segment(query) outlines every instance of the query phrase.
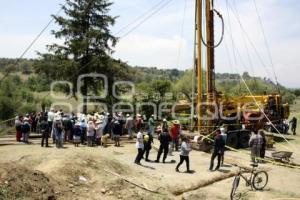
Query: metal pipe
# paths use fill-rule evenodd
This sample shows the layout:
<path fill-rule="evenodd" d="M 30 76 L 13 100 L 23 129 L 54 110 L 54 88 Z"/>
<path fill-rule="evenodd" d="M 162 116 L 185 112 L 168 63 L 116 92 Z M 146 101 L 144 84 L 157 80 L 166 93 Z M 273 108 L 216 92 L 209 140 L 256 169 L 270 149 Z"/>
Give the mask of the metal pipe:
<path fill-rule="evenodd" d="M 198 132 L 200 133 L 202 127 L 200 126 L 202 125 L 201 121 L 202 108 L 201 110 L 202 95 L 203 91 L 202 90 L 202 49 L 201 45 L 202 29 L 202 0 L 196 0 L 196 4 L 197 12 L 196 11 L 197 17 L 197 61 L 197 105 L 197 119 Z"/>

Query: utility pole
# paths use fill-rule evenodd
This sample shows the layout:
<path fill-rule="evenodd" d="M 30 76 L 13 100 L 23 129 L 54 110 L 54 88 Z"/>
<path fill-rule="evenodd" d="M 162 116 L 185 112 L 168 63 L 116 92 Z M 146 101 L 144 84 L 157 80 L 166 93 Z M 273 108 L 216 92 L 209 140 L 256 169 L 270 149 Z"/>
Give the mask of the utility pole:
<path fill-rule="evenodd" d="M 206 0 L 206 9 L 205 7 L 206 13 L 206 51 L 207 55 L 206 64 L 206 93 L 207 109 L 207 113 L 214 113 L 214 110 L 212 110 L 213 106 L 212 106 L 216 99 L 215 88 L 215 72 L 214 51 L 214 20 L 213 1 L 215 0 Z M 213 120 L 208 118 L 207 123 L 207 129 L 206 129 L 208 133 L 211 133 L 213 129 Z M 210 115 L 208 114 L 210 118 L 211 116 Z"/>
<path fill-rule="evenodd" d="M 203 94 L 202 87 L 202 78 L 203 80 L 202 73 L 202 41 L 202 15 L 202 0 L 196 0 L 196 24 L 197 22 L 196 31 L 196 37 L 197 43 L 196 54 L 196 58 L 197 64 L 196 62 L 197 80 L 197 106 L 196 108 L 197 112 L 197 129 L 200 134 L 202 127 L 202 111 L 201 106 Z"/>

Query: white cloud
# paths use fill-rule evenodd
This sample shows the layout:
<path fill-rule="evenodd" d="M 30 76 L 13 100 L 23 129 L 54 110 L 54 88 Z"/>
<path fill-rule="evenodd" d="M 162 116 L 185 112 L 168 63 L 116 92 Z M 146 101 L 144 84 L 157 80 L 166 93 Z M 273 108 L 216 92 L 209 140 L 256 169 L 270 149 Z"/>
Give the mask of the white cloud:
<path fill-rule="evenodd" d="M 34 39 L 35 39 L 36 35 L 15 35 L 9 34 L 11 35 L 0 35 L 0 53 L 1 57 L 20 57 L 23 53 L 29 46 Z M 40 37 L 34 44 L 24 56 L 26 58 L 33 58 L 37 57 L 36 51 L 45 52 L 46 52 L 46 45 L 53 44 L 51 43 L 57 42 L 53 36 L 49 35 L 47 35 Z"/>
<path fill-rule="evenodd" d="M 177 67 L 178 58 L 180 45 L 181 45 L 181 50 L 179 62 L 186 63 L 189 56 L 187 53 L 187 46 L 186 41 L 178 36 L 174 36 L 171 38 L 165 38 L 146 35 L 131 35 L 126 38 L 118 43 L 114 57 L 127 61 L 132 65 L 143 66 L 156 66 L 166 68 L 173 68 Z"/>

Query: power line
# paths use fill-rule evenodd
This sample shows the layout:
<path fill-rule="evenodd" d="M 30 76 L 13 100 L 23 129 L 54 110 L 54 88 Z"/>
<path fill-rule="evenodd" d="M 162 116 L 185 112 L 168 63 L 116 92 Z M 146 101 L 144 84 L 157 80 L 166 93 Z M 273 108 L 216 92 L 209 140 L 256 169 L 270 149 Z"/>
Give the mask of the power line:
<path fill-rule="evenodd" d="M 245 35 L 249 43 L 253 49 L 255 53 L 258 58 L 259 62 L 261 63 L 265 70 L 267 74 L 267 76 L 270 76 L 268 75 L 272 73 L 269 73 L 269 72 L 267 67 L 258 51 L 255 45 L 252 41 L 249 35 L 245 29 L 240 19 L 238 12 L 236 8 L 235 9 L 231 7 L 229 3 L 227 4 L 228 6 L 231 10 L 239 25 L 241 29 Z"/>
<path fill-rule="evenodd" d="M 162 0 L 156 4 L 148 10 L 139 16 L 137 17 L 132 21 L 121 28 L 116 32 L 115 31 L 114 35 L 117 35 L 122 32 L 128 28 L 132 25 L 134 24 L 146 16 L 150 13 L 155 9 L 161 5 L 162 3 L 166 1 L 167 0 Z"/>
<path fill-rule="evenodd" d="M 253 75 L 254 73 L 254 69 L 253 65 L 249 51 L 249 49 L 245 38 L 243 34 L 241 32 L 241 35 L 244 45 L 248 59 L 250 67 L 250 69 L 252 73 Z M 230 23 L 231 25 L 230 18 L 228 4 L 228 0 L 226 0 L 227 12 L 228 20 L 230 24 L 229 23 L 230 27 L 230 34 L 231 32 L 232 33 L 231 31 L 231 27 Z M 233 39 L 233 38 L 232 34 L 231 33 L 231 38 Z"/>
<path fill-rule="evenodd" d="M 183 38 L 184 31 L 185 21 L 187 6 L 187 0 L 184 0 L 184 8 L 182 21 L 181 28 L 180 36 L 179 46 L 177 58 L 177 66 L 179 69 L 179 64 L 181 56 L 182 47 L 182 43 L 181 38 Z"/>
<path fill-rule="evenodd" d="M 233 47 L 234 45 L 235 47 L 233 38 L 232 34 L 232 30 L 230 16 L 229 11 L 228 0 L 226 0 L 226 8 L 228 20 L 228 26 L 229 24 L 228 28 L 229 26 L 230 37 L 232 45 Z M 237 64 L 237 62 L 235 52 L 235 48 L 232 48 L 232 51 L 234 59 L 234 63 Z"/>
<path fill-rule="evenodd" d="M 149 15 L 145 18 L 132 28 L 120 37 L 120 39 L 121 39 L 127 36 L 138 28 L 144 23 L 152 17 L 161 10 L 171 3 L 174 0 L 170 0 L 168 1 L 159 7 L 155 10 Z"/>
<path fill-rule="evenodd" d="M 253 0 L 253 1 L 257 15 L 258 19 L 259 19 L 260 25 L 264 39 L 266 48 L 267 50 L 268 56 L 270 60 L 271 65 L 274 75 L 274 77 L 279 91 L 279 85 L 274 64 L 270 49 L 267 38 L 265 32 L 263 24 L 260 13 L 259 12 L 257 5 L 256 0 Z"/>

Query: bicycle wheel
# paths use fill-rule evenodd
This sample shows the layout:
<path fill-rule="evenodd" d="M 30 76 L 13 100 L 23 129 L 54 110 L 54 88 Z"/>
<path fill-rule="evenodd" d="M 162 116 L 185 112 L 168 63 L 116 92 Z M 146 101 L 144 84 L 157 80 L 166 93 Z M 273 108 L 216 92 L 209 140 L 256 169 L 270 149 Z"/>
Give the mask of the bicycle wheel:
<path fill-rule="evenodd" d="M 267 172 L 263 171 L 259 171 L 255 173 L 252 180 L 252 185 L 256 190 L 260 190 L 264 189 L 265 185 L 266 186 L 268 182 L 268 176 Z"/>
<path fill-rule="evenodd" d="M 236 196 L 238 196 L 236 193 L 236 191 L 239 185 L 240 177 L 241 176 L 235 176 L 232 186 L 230 197 L 231 200 L 238 199 L 240 199 Z"/>

